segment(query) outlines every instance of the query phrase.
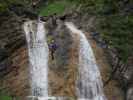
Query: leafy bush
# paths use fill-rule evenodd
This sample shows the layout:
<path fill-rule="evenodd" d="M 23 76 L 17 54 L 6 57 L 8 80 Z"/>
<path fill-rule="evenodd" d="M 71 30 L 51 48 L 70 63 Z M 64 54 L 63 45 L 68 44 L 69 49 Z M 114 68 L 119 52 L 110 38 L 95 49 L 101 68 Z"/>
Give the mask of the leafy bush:
<path fill-rule="evenodd" d="M 40 13 L 40 15 L 44 15 L 47 16 L 55 13 L 59 14 L 57 13 L 63 13 L 63 12 L 65 8 L 66 7 L 62 4 L 58 3 L 52 3 L 54 4 L 49 4 L 47 7 L 43 8 L 42 9 Z"/>
<path fill-rule="evenodd" d="M 132 53 L 133 48 L 132 44 L 133 46 L 133 32 L 132 34 L 133 30 L 133 20 L 132 16 L 123 16 L 118 15 L 114 15 L 110 16 L 101 18 L 103 20 L 100 20 L 99 24 L 101 25 L 97 25 L 98 28 L 97 29 L 101 32 L 101 36 L 106 40 L 111 47 L 116 48 L 119 54 L 119 57 L 125 62 Z"/>
<path fill-rule="evenodd" d="M 56 13 L 57 15 L 62 14 L 63 14 L 66 8 L 69 7 L 75 3 L 76 2 L 74 2 L 67 0 L 57 1 L 59 0 L 56 1 L 52 0 L 54 1 L 49 1 L 48 5 L 44 5 L 40 8 L 39 9 L 39 14 L 42 16 L 47 16 L 52 15 Z"/>

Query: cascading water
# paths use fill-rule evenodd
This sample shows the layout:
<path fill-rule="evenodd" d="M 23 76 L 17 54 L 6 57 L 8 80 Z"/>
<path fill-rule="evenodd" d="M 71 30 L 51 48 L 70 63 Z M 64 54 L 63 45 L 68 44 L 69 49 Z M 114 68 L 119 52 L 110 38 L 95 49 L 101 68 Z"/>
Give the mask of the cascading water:
<path fill-rule="evenodd" d="M 79 53 L 79 74 L 78 79 L 76 83 L 77 88 L 76 89 L 78 98 L 80 99 L 78 100 L 106 100 L 105 96 L 104 96 L 102 83 L 100 73 L 97 65 L 96 62 L 92 49 L 90 45 L 82 31 L 78 30 L 74 25 L 74 24 L 70 22 L 66 22 L 66 25 L 70 30 L 73 34 L 78 34 L 80 38 Z"/>
<path fill-rule="evenodd" d="M 43 22 L 39 21 L 37 25 L 37 31 L 35 31 L 35 22 L 31 21 L 29 21 L 24 24 L 24 28 L 28 45 L 29 58 L 30 64 L 30 68 L 31 84 L 32 96 L 37 96 L 39 100 L 45 100 L 50 99 L 48 96 L 48 57 L 49 53 L 48 46 L 46 40 L 46 33 Z M 80 100 L 106 100 L 106 99 L 103 92 L 102 83 L 100 73 L 91 47 L 82 31 L 78 30 L 73 24 L 74 23 L 67 22 L 66 25 L 72 32 L 73 33 L 78 34 L 80 38 L 80 42 L 79 59 L 79 76 L 77 82 L 77 95 L 79 99 Z M 56 100 L 54 96 L 53 99 L 51 97 L 51 100 Z M 58 98 L 61 100 L 64 100 L 60 98 Z"/>
<path fill-rule="evenodd" d="M 37 25 L 37 33 L 35 30 L 35 22 L 31 21 L 29 21 L 24 24 L 24 29 L 26 36 L 28 47 L 29 58 L 30 66 L 30 70 L 31 84 L 31 88 L 32 96 L 39 96 L 48 97 L 48 57 L 49 53 L 48 46 L 46 40 L 46 32 L 44 26 L 44 22 L 39 21 Z M 46 100 L 45 98 L 44 100 Z"/>

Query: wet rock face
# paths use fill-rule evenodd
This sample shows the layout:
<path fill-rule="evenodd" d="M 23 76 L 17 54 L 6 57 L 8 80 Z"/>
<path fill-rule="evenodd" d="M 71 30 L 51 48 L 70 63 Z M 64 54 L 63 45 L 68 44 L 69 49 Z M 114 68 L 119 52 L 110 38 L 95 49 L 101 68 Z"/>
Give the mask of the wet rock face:
<path fill-rule="evenodd" d="M 64 27 L 66 26 L 62 26 L 60 30 L 60 31 L 55 32 L 58 34 L 55 36 L 55 42 L 56 42 L 58 47 L 55 53 L 55 57 L 58 63 L 57 66 L 59 67 L 57 68 L 63 71 L 67 70 L 68 69 L 64 67 L 67 66 L 68 66 L 69 62 L 69 55 L 70 49 L 72 45 L 71 46 L 72 42 L 72 39 L 69 33 L 69 31 Z"/>
<path fill-rule="evenodd" d="M 47 36 L 48 40 L 48 45 L 52 45 L 50 44 L 56 45 L 56 49 L 54 51 L 54 57 L 57 63 L 56 66 L 57 64 L 57 68 L 55 67 L 49 67 L 52 69 L 59 70 L 63 72 L 64 71 L 68 69 L 64 67 L 68 66 L 69 62 L 69 55 L 70 49 L 72 45 L 71 46 L 72 42 L 72 37 L 71 37 L 69 32 L 68 29 L 67 30 L 64 24 L 65 23 L 60 20 L 55 20 L 58 22 L 54 22 L 58 25 L 54 26 L 51 26 L 55 24 L 50 25 L 52 24 L 50 23 L 48 23 L 49 27 L 48 25 L 48 32 Z M 51 47 L 50 49 L 50 53 L 52 51 Z"/>
<path fill-rule="evenodd" d="M 48 35 L 47 33 L 48 44 L 56 44 L 57 46 L 56 50 L 54 52 L 54 59 L 52 59 L 51 54 L 51 49 L 48 50 L 50 50 L 49 61 L 49 87 L 50 95 L 55 96 L 61 96 L 74 97 L 75 95 L 75 85 L 76 69 L 78 61 L 77 60 L 76 55 L 78 54 L 77 50 L 78 51 L 76 46 L 77 46 L 74 42 L 71 36 L 69 31 L 64 24 L 64 22 L 58 19 L 57 19 L 53 22 L 56 23 L 51 25 L 51 18 L 47 23 Z M 54 41 L 54 43 L 52 42 L 50 41 Z"/>

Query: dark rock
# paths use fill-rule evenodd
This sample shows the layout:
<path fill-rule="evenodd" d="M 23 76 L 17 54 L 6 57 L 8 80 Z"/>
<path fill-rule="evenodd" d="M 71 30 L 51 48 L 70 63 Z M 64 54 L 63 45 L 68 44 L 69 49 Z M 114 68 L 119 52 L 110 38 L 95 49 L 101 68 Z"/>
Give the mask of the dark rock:
<path fill-rule="evenodd" d="M 65 15 L 58 18 L 61 19 L 59 20 L 65 21 L 65 20 L 67 16 Z"/>
<path fill-rule="evenodd" d="M 11 70 L 11 64 L 12 64 L 10 60 L 8 59 L 3 60 L 5 61 L 0 62 L 0 78 L 3 77 L 5 77 Z"/>
<path fill-rule="evenodd" d="M 41 15 L 40 20 L 46 22 L 48 19 L 48 17 L 42 16 Z"/>
<path fill-rule="evenodd" d="M 25 10 L 23 13 L 25 16 L 26 17 L 33 19 L 37 19 L 38 18 L 38 14 L 35 13 L 31 11 Z"/>
<path fill-rule="evenodd" d="M 0 48 L 0 62 L 7 58 L 9 55 L 6 49 L 4 48 Z"/>

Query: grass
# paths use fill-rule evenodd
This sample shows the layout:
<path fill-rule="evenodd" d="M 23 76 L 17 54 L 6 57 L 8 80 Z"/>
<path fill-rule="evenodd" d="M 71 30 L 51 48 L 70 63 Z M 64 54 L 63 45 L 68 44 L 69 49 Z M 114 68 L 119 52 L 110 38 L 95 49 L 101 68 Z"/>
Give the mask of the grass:
<path fill-rule="evenodd" d="M 39 15 L 43 16 L 47 16 L 52 15 L 55 13 L 58 15 L 63 14 L 66 8 L 67 8 L 74 4 L 75 3 L 68 0 L 63 0 L 61 1 L 56 1 L 52 3 L 48 3 L 48 5 L 42 6 L 39 10 Z"/>
<path fill-rule="evenodd" d="M 12 97 L 8 95 L 10 94 L 4 89 L 0 88 L 0 100 L 12 100 Z"/>
<path fill-rule="evenodd" d="M 12 100 L 12 97 L 1 91 L 0 92 L 0 100 Z"/>
<path fill-rule="evenodd" d="M 6 96 L 2 95 L 1 97 L 0 95 L 0 100 L 11 100 L 13 99 L 9 96 Z"/>

